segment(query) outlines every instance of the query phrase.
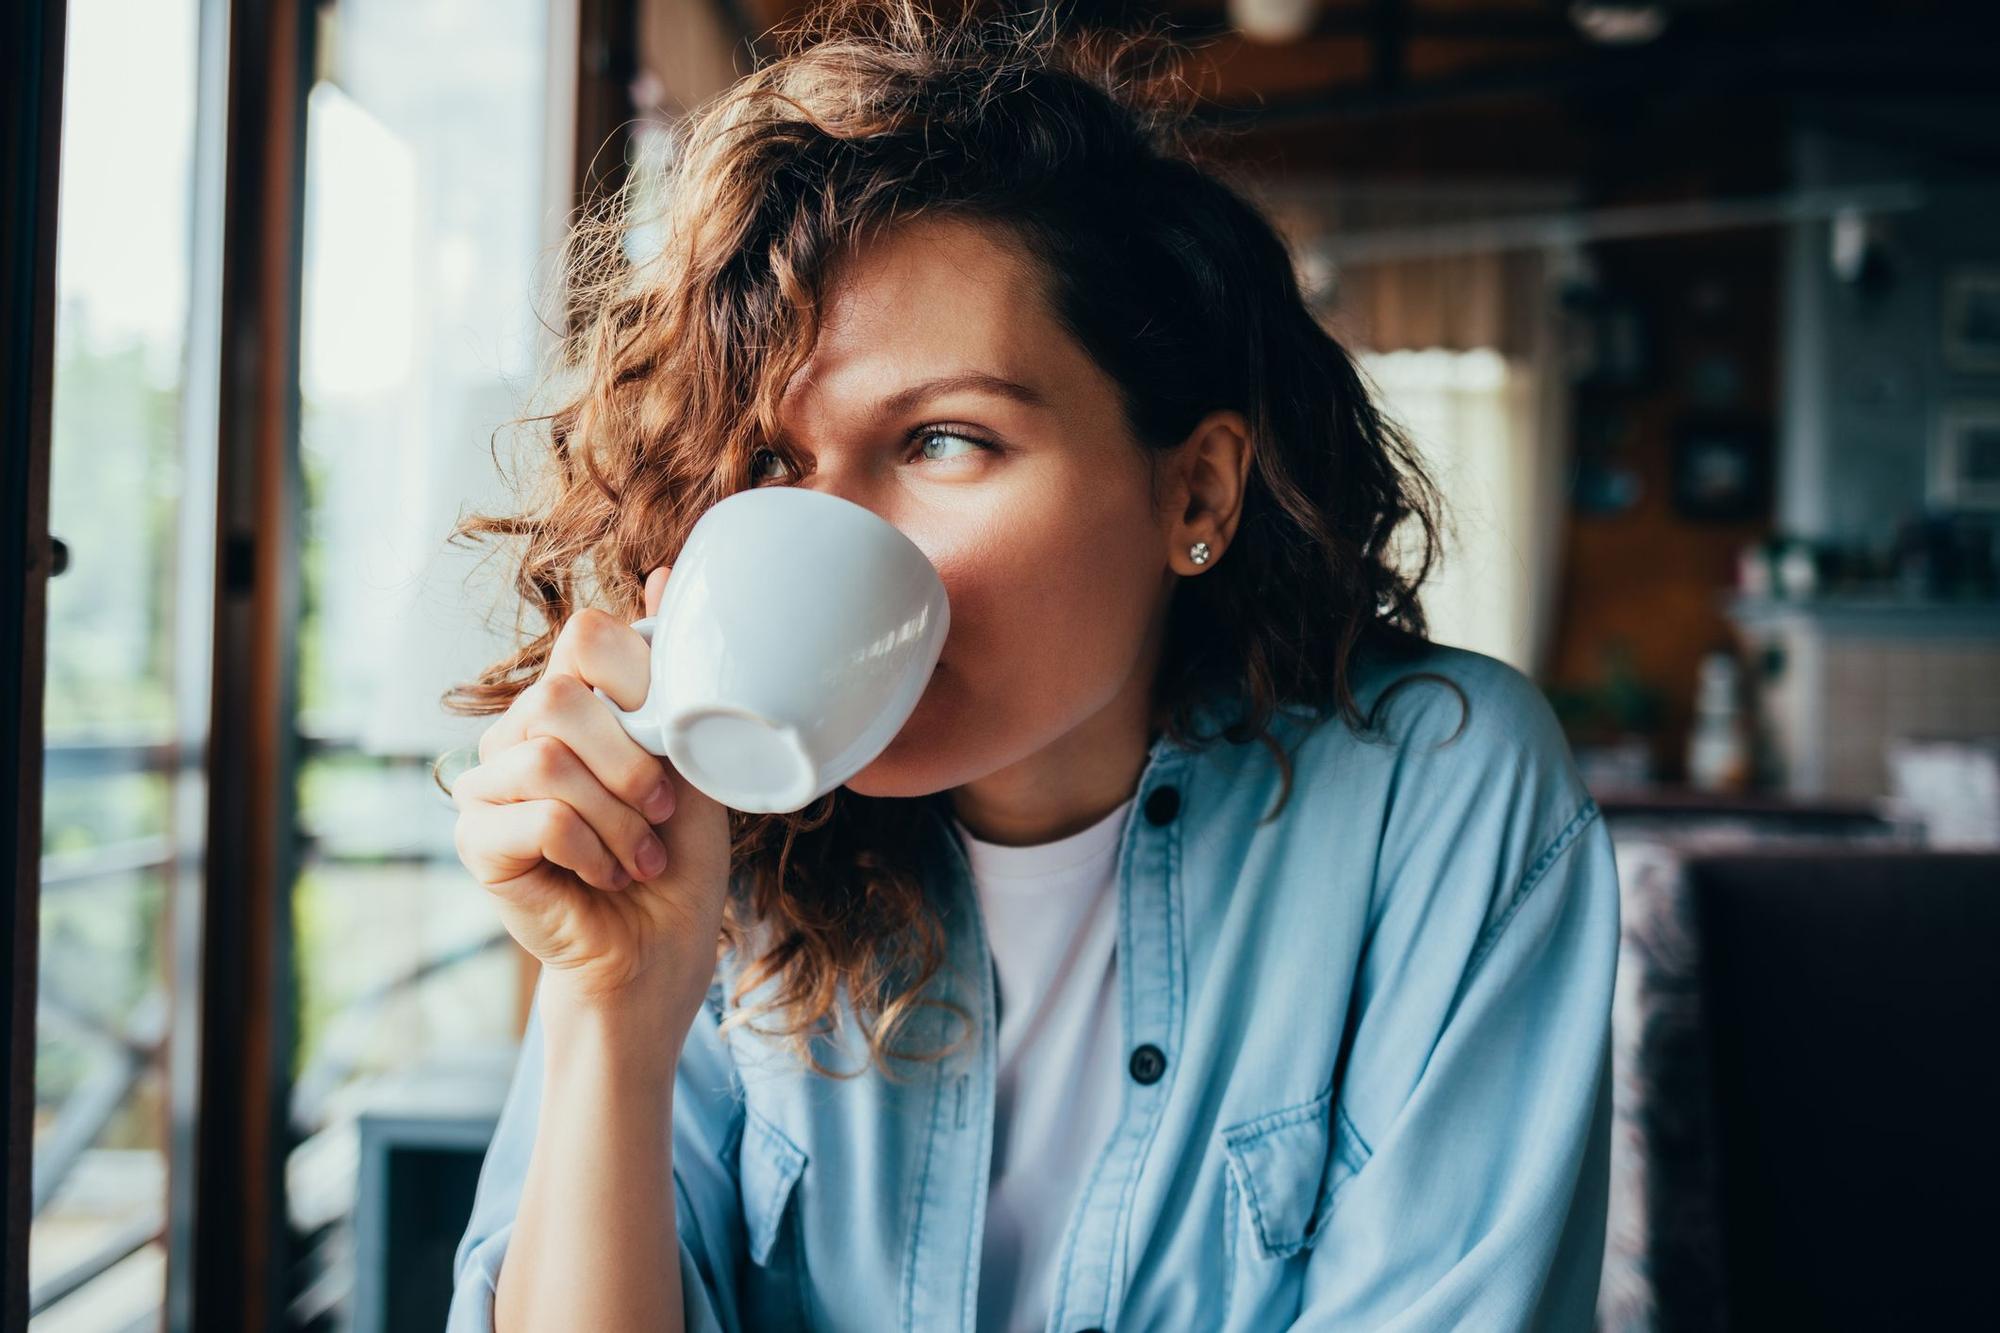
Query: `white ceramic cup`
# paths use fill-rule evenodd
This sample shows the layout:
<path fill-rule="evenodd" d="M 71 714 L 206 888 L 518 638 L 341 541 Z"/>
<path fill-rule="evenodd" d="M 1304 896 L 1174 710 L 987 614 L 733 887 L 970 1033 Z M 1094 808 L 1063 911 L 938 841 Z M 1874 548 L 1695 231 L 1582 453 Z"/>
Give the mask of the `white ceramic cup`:
<path fill-rule="evenodd" d="M 773 486 L 739 491 L 712 505 L 692 526 L 656 614 L 632 623 L 652 646 L 649 695 L 629 712 L 596 689 L 627 732 L 650 753 L 667 757 L 688 782 L 720 803 L 742 812 L 794 812 L 842 784 L 884 751 L 915 709 L 938 661 L 949 626 L 949 606 L 942 580 L 922 550 L 892 524 L 852 501 L 796 487 Z"/>

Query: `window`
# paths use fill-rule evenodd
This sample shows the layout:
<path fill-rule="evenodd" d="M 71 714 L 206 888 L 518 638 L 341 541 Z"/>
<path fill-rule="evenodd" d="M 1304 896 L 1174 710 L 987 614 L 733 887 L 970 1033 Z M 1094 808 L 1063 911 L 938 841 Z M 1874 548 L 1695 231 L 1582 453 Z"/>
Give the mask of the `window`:
<path fill-rule="evenodd" d="M 203 829 L 199 751 L 208 716 L 207 611 L 210 565 L 201 393 L 189 391 L 211 359 L 191 327 L 199 15 L 196 0 L 70 0 L 66 33 L 51 445 L 50 528 L 69 551 L 67 570 L 49 584 L 39 964 L 35 1062 L 30 1303 L 36 1329 L 119 1329 L 158 1315 L 164 1297 L 168 1127 L 166 1048 L 176 993 L 169 963 L 173 905 L 198 863 Z"/>
<path fill-rule="evenodd" d="M 1402 426 L 1424 460 L 1443 497 L 1448 523 L 1438 562 L 1420 595 L 1434 640 L 1487 653 L 1532 673 L 1538 589 L 1540 551 L 1535 511 L 1541 474 L 1548 469 L 1538 432 L 1546 427 L 1537 417 L 1537 381 L 1531 367 L 1488 348 L 1459 351 L 1431 348 L 1360 354 L 1357 359 L 1377 389 L 1386 412 Z"/>
<path fill-rule="evenodd" d="M 307 105 L 300 434 L 305 513 L 298 727 L 304 744 L 297 803 L 307 841 L 292 899 L 298 1010 L 286 1209 L 310 1259 L 292 1318 L 303 1325 L 339 1309 L 351 1291 L 358 1118 L 394 1105 L 415 1087 L 505 1077 L 515 1054 L 517 956 L 485 897 L 468 878 L 452 844 L 457 811 L 433 782 L 429 765 L 443 751 L 472 743 L 490 720 L 445 714 L 438 696 L 504 653 L 513 618 L 496 614 L 504 569 L 445 541 L 462 508 L 507 505 L 492 446 L 507 444 L 506 422 L 525 412 L 546 347 L 531 288 L 564 210 L 549 207 L 542 164 L 548 112 L 548 0 L 344 0 L 330 12 Z"/>

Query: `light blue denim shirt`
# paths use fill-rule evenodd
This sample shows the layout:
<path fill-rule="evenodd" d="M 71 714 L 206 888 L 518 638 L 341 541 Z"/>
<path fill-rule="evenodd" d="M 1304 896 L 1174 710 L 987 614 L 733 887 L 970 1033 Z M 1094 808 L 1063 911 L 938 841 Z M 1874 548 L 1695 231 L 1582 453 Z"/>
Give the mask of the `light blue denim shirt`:
<path fill-rule="evenodd" d="M 1162 736 L 1151 746 L 1118 854 L 1117 988 L 1125 1064 L 1121 1113 L 1062 1224 L 1047 1330 L 1587 1330 L 1591 1325 L 1606 1223 L 1610 1110 L 1608 1038 L 1620 905 L 1610 840 L 1544 697 L 1520 672 L 1486 655 L 1433 645 L 1392 667 L 1356 657 L 1354 691 L 1365 713 L 1389 680 L 1419 669 L 1449 676 L 1470 701 L 1462 735 L 1460 700 L 1434 679 L 1407 683 L 1389 699 L 1378 734 L 1284 710 L 1272 724 L 1296 766 L 1290 801 L 1267 823 L 1282 786 L 1275 757 L 1258 741 L 1185 749 Z M 688 1329 L 974 1331 L 994 1104 L 995 974 L 969 873 L 953 835 L 929 802 L 913 802 L 927 824 L 925 881 L 942 906 L 950 958 L 928 993 L 964 1005 L 981 1039 L 902 1086 L 871 1071 L 845 1082 L 811 1075 L 769 1041 L 716 1028 L 734 961 L 725 958 L 676 1071 L 672 1181 L 632 1181 L 632 1188 L 674 1189 Z M 490 1330 L 493 1297 L 535 1132 L 543 1062 L 538 1012 L 531 1020 L 455 1263 L 451 1329 Z M 864 1049 L 851 1024 L 815 1049 L 834 1068 L 859 1068 Z M 924 1010 L 929 1042 L 950 1036 L 942 1010 Z"/>

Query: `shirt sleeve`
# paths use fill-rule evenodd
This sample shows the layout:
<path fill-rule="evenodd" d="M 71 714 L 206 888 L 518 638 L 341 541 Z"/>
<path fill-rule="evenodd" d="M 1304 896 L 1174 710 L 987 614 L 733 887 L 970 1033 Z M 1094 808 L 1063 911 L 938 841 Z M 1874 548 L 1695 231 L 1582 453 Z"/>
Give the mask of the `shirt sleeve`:
<path fill-rule="evenodd" d="M 634 1182 L 634 1187 L 674 1189 L 685 1328 L 691 1333 L 742 1333 L 732 1280 L 746 1245 L 733 1161 L 741 1131 L 741 1099 L 727 1047 L 717 1028 L 712 993 L 689 1030 L 675 1075 L 672 1182 Z M 543 1042 L 537 986 L 515 1071 L 481 1169 L 468 1225 L 455 1251 L 447 1333 L 494 1333 L 494 1298 L 536 1132 L 543 1074 Z"/>
<path fill-rule="evenodd" d="M 1429 812 L 1428 836 L 1410 838 L 1404 874 L 1421 876 L 1422 888 L 1385 915 L 1371 982 L 1374 992 L 1351 1043 L 1334 1130 L 1340 1151 L 1360 1166 L 1334 1186 L 1306 1264 L 1297 1329 L 1590 1331 L 1605 1241 L 1611 1125 L 1609 1027 L 1620 918 L 1611 842 L 1595 803 L 1555 765 L 1524 784 L 1504 780 L 1457 811 Z"/>

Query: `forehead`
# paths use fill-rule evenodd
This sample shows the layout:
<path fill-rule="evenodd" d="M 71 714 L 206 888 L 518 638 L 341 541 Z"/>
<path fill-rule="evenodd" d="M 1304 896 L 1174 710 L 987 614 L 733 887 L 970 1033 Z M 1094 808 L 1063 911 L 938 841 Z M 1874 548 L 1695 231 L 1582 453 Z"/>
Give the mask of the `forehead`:
<path fill-rule="evenodd" d="M 830 275 L 823 299 L 821 329 L 812 355 L 794 376 L 783 399 L 785 412 L 806 412 L 857 396 L 869 398 L 926 376 L 977 370 L 1038 385 L 1060 378 L 1065 356 L 1075 350 L 1047 307 L 1040 271 L 1004 229 L 959 219 L 934 219 L 901 225 L 846 258 Z"/>

